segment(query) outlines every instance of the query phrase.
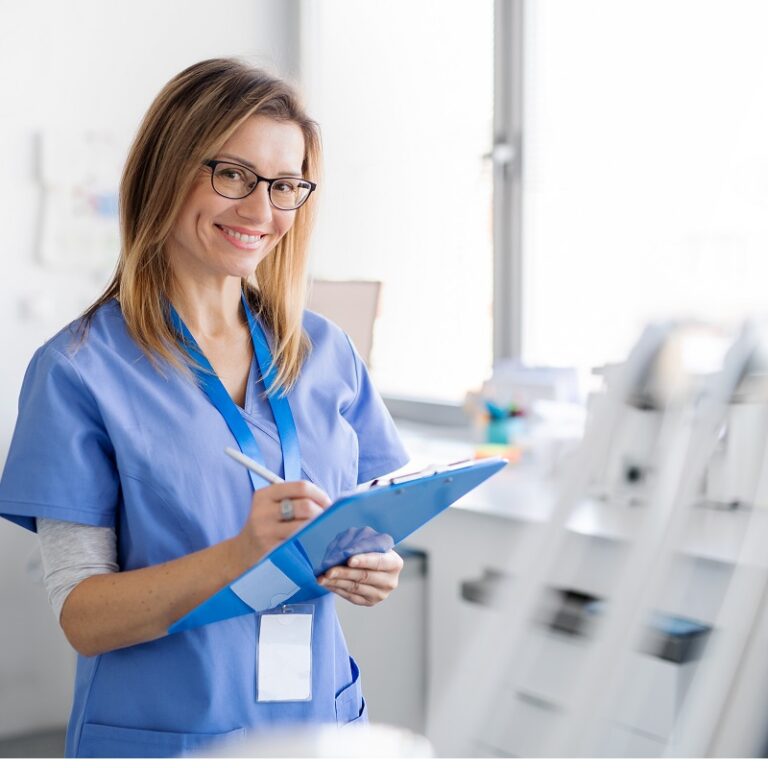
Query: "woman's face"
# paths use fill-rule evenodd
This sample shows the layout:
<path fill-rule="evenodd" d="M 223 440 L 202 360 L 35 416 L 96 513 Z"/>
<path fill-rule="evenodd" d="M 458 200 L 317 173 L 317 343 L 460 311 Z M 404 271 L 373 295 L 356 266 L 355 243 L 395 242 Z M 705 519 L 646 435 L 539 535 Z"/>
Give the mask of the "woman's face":
<path fill-rule="evenodd" d="M 199 175 L 186 199 L 169 238 L 166 252 L 172 267 L 176 273 L 246 278 L 252 274 L 258 265 L 293 225 L 296 212 L 276 209 L 270 204 L 267 183 L 260 183 L 248 197 L 235 200 L 222 197 L 211 186 L 211 169 L 202 167 Z M 270 178 L 290 176 L 301 177 L 305 149 L 302 131 L 295 123 L 278 121 L 265 116 L 255 116 L 248 119 L 231 137 L 213 159 L 229 160 L 252 168 L 258 175 Z M 249 236 L 248 242 L 241 241 L 234 233 Z"/>

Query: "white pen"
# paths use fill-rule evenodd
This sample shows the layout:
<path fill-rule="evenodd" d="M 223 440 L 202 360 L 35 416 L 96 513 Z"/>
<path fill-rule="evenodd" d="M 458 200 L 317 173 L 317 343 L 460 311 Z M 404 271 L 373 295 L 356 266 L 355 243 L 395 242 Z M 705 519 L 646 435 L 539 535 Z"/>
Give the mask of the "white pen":
<path fill-rule="evenodd" d="M 232 458 L 247 468 L 253 471 L 264 479 L 273 484 L 278 483 L 282 483 L 285 481 L 280 477 L 242 453 L 227 446 L 224 451 Z"/>

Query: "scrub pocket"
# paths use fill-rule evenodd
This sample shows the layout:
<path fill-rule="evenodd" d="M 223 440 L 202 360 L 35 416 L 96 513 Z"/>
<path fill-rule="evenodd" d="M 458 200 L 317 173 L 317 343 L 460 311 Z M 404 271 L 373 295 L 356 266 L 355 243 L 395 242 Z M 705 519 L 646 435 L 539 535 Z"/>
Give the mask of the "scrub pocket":
<path fill-rule="evenodd" d="M 207 750 L 226 747 L 233 741 L 238 741 L 245 737 L 245 728 L 223 733 L 183 733 L 137 729 L 90 723 L 85 723 L 82 730 L 77 757 L 81 758 L 104 757 L 123 758 L 146 757 L 174 757 L 187 756 L 200 750 Z"/>
<path fill-rule="evenodd" d="M 335 699 L 336 722 L 339 727 L 350 725 L 360 725 L 368 722 L 365 704 L 361 691 L 360 673 L 355 661 L 350 656 L 350 663 L 352 675 L 352 682 L 337 693 Z"/>

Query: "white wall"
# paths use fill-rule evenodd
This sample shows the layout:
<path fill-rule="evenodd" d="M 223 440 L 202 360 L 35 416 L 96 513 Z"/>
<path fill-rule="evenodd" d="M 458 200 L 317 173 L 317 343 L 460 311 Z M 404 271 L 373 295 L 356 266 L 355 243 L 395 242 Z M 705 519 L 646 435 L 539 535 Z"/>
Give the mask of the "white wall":
<path fill-rule="evenodd" d="M 0 465 L 4 463 L 16 416 L 17 396 L 25 367 L 35 348 L 86 307 L 100 291 L 107 276 L 104 270 L 65 269 L 42 266 L 36 255 L 40 197 L 35 175 L 35 134 L 42 129 L 107 128 L 128 140 L 155 94 L 170 77 L 193 62 L 218 55 L 239 55 L 284 75 L 294 76 L 298 67 L 298 0 L 135 0 L 119 3 L 90 0 L 0 0 L 0 222 L 3 234 L 0 243 Z M 36 548 L 35 537 L 0 520 L 0 736 L 65 723 L 70 699 L 72 656 L 52 617 L 41 586 L 32 581 L 26 567 Z"/>

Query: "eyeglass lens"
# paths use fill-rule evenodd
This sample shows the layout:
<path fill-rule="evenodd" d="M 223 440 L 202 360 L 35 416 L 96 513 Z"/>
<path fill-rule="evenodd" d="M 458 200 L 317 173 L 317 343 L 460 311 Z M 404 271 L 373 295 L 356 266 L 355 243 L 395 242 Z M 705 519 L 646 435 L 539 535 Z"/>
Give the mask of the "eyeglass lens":
<path fill-rule="evenodd" d="M 220 163 L 215 166 L 212 179 L 215 191 L 223 196 L 235 199 L 244 197 L 251 193 L 256 185 L 258 180 L 255 174 L 239 166 Z M 292 178 L 281 178 L 273 181 L 269 190 L 271 202 L 276 207 L 282 209 L 291 209 L 298 208 L 307 198 L 311 191 L 310 185 L 304 180 Z"/>

